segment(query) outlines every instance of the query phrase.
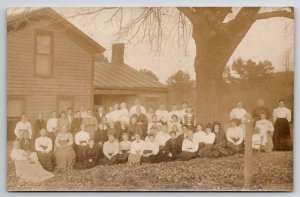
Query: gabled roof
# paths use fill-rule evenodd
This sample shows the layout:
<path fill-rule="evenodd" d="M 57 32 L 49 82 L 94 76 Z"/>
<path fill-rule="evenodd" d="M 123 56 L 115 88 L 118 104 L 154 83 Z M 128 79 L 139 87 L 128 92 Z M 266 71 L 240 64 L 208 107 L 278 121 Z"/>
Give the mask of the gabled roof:
<path fill-rule="evenodd" d="M 95 62 L 94 79 L 94 84 L 96 89 L 115 89 L 119 90 L 120 89 L 149 90 L 160 90 L 165 91 L 167 90 L 167 86 L 136 70 L 128 65 L 124 64 L 116 64 L 105 62 Z"/>
<path fill-rule="evenodd" d="M 32 10 L 27 12 L 9 15 L 7 17 L 7 32 L 9 33 L 13 31 L 17 31 L 27 26 L 39 21 L 46 20 L 50 21 L 51 26 L 52 25 L 63 25 L 65 31 L 67 36 L 73 37 L 77 37 L 74 40 L 80 39 L 80 45 L 88 45 L 88 47 L 92 52 L 97 53 L 103 53 L 105 50 L 105 48 L 101 46 L 101 45 L 91 38 L 70 22 L 67 20 L 61 15 L 51 8 L 46 7 L 48 8 L 44 8 L 34 9 Z"/>

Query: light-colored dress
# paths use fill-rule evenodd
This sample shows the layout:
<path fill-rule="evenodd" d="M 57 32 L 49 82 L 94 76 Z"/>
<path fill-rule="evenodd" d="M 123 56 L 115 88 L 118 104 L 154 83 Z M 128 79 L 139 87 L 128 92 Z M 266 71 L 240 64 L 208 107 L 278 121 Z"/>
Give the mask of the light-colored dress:
<path fill-rule="evenodd" d="M 22 181 L 29 182 L 33 182 L 35 183 L 43 181 L 51 178 L 55 175 L 49 172 L 44 169 L 43 168 L 39 162 L 36 154 L 31 153 L 29 154 L 24 151 L 24 150 L 17 148 L 13 148 L 13 149 L 10 154 L 11 159 L 14 161 L 16 170 L 16 176 L 22 180 Z"/>
<path fill-rule="evenodd" d="M 262 139 L 262 143 L 261 144 L 263 147 L 264 151 L 269 152 L 271 152 L 273 148 L 273 142 L 272 138 L 274 130 L 274 128 L 272 122 L 268 120 L 264 119 L 262 120 L 260 120 L 256 121 L 255 127 L 257 128 Z"/>
<path fill-rule="evenodd" d="M 73 137 L 71 133 L 59 133 L 56 138 L 55 143 L 54 155 L 56 160 L 57 168 L 63 168 L 61 169 L 67 168 L 71 168 L 73 165 L 75 161 L 76 155 L 73 149 Z"/>

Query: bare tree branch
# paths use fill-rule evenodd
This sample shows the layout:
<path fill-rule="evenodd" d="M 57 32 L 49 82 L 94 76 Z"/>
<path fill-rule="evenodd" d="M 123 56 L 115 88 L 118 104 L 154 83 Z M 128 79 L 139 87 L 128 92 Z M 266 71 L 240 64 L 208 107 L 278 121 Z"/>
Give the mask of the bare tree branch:
<path fill-rule="evenodd" d="M 275 11 L 269 12 L 259 13 L 256 18 L 256 20 L 267 19 L 277 17 L 283 17 L 287 18 L 294 19 L 294 13 L 292 10 L 291 12 L 284 10 L 277 10 L 279 11 Z"/>
<path fill-rule="evenodd" d="M 196 22 L 195 16 L 195 12 L 192 8 L 186 7 L 177 7 L 177 9 L 185 15 L 192 23 L 195 22 Z"/>

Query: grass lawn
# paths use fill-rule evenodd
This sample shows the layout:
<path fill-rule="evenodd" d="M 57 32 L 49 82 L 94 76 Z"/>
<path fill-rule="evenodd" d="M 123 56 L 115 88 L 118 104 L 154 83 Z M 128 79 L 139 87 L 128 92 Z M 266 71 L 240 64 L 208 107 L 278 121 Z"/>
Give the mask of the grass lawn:
<path fill-rule="evenodd" d="M 167 163 L 134 165 L 126 164 L 111 166 L 98 166 L 92 169 L 79 171 L 71 170 L 57 170 L 54 172 L 56 176 L 50 180 L 37 184 L 19 182 L 15 175 L 15 170 L 13 162 L 9 159 L 8 168 L 7 190 L 12 191 L 92 191 L 120 191 L 143 191 L 174 190 L 194 191 L 221 190 L 242 190 L 243 186 L 243 155 L 235 155 L 230 157 L 213 159 L 209 158 L 198 158 L 190 161 L 184 162 L 179 161 Z M 293 152 L 274 152 L 270 153 L 254 153 L 254 173 L 252 190 L 259 191 L 268 191 L 272 190 L 281 191 L 289 191 L 293 189 Z"/>

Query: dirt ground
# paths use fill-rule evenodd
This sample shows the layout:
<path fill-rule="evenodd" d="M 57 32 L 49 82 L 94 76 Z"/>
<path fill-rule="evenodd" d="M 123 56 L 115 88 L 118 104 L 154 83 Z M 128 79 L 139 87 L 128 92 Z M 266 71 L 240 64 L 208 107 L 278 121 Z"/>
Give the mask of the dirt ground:
<path fill-rule="evenodd" d="M 37 184 L 20 182 L 15 175 L 15 170 L 13 162 L 9 159 L 7 173 L 7 190 L 10 191 L 166 191 L 173 190 L 196 191 L 204 191 L 217 190 L 222 191 L 243 190 L 243 155 L 235 155 L 230 157 L 213 159 L 211 158 L 199 158 L 185 162 L 178 161 L 166 163 L 134 165 L 126 164 L 111 166 L 98 166 L 92 169 L 79 171 L 71 170 L 56 170 L 54 178 Z M 273 152 L 271 153 L 255 153 L 253 159 L 254 163 L 253 172 L 253 182 L 251 190 L 256 191 L 289 191 L 293 190 L 293 152 Z"/>

